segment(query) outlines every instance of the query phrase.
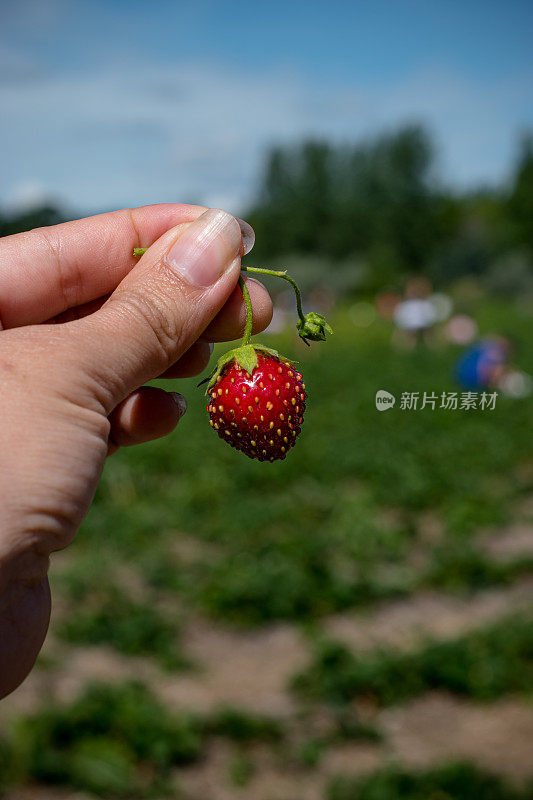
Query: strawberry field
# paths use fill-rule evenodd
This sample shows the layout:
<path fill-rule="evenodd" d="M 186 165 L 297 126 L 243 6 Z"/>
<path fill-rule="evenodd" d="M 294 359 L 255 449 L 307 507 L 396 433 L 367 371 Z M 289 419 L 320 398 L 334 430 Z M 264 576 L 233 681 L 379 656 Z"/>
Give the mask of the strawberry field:
<path fill-rule="evenodd" d="M 193 380 L 180 383 L 190 408 L 175 434 L 164 440 L 119 452 L 109 460 L 94 505 L 73 546 L 52 558 L 53 615 L 49 637 L 34 673 L 1 707 L 0 794 L 9 800 L 175 797 L 191 800 L 425 800 L 432 798 L 523 800 L 533 797 L 530 744 L 533 739 L 533 624 L 528 612 L 532 597 L 533 463 L 531 451 L 531 399 L 498 398 L 494 410 L 401 409 L 401 393 L 455 391 L 450 372 L 460 350 L 437 335 L 432 346 L 405 351 L 391 347 L 391 325 L 378 317 L 364 327 L 350 306 L 331 315 L 334 336 L 308 350 L 289 329 L 263 342 L 296 359 L 305 379 L 309 402 L 302 434 L 285 461 L 269 464 L 249 460 L 223 444 L 208 426 L 204 395 Z M 503 333 L 512 338 L 518 367 L 532 375 L 531 318 L 521 305 L 484 299 L 472 308 L 481 333 Z M 376 391 L 392 392 L 397 404 L 385 412 L 376 411 Z"/>

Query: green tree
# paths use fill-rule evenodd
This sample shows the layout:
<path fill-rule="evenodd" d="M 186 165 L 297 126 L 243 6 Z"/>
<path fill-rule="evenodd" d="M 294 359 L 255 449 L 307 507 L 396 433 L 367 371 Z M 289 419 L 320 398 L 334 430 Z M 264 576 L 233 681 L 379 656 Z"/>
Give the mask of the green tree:
<path fill-rule="evenodd" d="M 275 148 L 268 156 L 264 177 L 255 208 L 250 216 L 260 236 L 254 256 L 274 257 L 288 253 L 317 254 L 339 259 L 365 254 L 370 256 L 378 247 L 390 254 L 391 263 L 401 269 L 422 270 L 442 236 L 441 203 L 432 178 L 434 155 L 429 137 L 420 126 L 412 126 L 354 146 L 332 145 L 322 141 L 308 141 L 296 146 Z"/>
<path fill-rule="evenodd" d="M 529 134 L 524 137 L 515 171 L 513 184 L 508 201 L 508 209 L 514 229 L 516 239 L 518 244 L 526 245 L 533 256 L 533 134 Z"/>

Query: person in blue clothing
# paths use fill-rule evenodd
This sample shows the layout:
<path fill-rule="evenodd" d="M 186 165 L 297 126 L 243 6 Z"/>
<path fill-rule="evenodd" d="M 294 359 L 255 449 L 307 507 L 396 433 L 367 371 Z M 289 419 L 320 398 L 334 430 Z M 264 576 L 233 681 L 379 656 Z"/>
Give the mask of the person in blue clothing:
<path fill-rule="evenodd" d="M 481 339 L 469 347 L 458 359 L 454 368 L 454 376 L 457 382 L 464 388 L 468 390 L 480 390 L 498 387 L 508 367 L 511 349 L 510 343 L 503 337 L 494 336 Z"/>

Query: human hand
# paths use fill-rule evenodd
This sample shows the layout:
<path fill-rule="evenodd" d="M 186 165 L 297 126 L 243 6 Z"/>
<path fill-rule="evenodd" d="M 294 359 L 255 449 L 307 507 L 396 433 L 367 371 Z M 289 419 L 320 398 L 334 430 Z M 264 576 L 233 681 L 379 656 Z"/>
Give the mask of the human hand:
<path fill-rule="evenodd" d="M 115 212 L 0 239 L 0 697 L 12 691 L 28 674 L 44 641 L 50 616 L 50 595 L 47 574 L 50 553 L 69 545 L 90 505 L 107 455 L 120 447 L 163 436 L 173 430 L 186 407 L 184 398 L 142 384 L 157 377 L 178 378 L 199 374 L 208 363 L 211 342 L 238 339 L 245 325 L 245 310 L 238 284 L 241 257 L 253 245 L 253 230 L 224 212 L 195 206 L 169 204 Z M 246 279 L 254 307 L 254 329 L 260 331 L 270 322 L 272 307 L 266 290 L 257 281 Z M 133 257 L 133 247 L 152 245 L 137 263 Z"/>

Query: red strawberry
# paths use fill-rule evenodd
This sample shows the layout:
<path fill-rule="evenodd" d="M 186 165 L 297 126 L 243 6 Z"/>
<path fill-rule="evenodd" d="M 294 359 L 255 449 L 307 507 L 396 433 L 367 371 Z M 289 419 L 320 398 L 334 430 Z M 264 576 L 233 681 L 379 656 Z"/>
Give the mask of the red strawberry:
<path fill-rule="evenodd" d="M 294 369 L 290 363 L 280 357 L 273 351 L 260 345 L 247 345 L 229 353 L 220 360 L 217 370 L 211 379 L 208 390 L 210 402 L 207 407 L 210 417 L 210 424 L 225 441 L 251 458 L 256 458 L 261 461 L 272 461 L 285 458 L 300 432 L 305 407 L 306 393 L 301 374 Z"/>

